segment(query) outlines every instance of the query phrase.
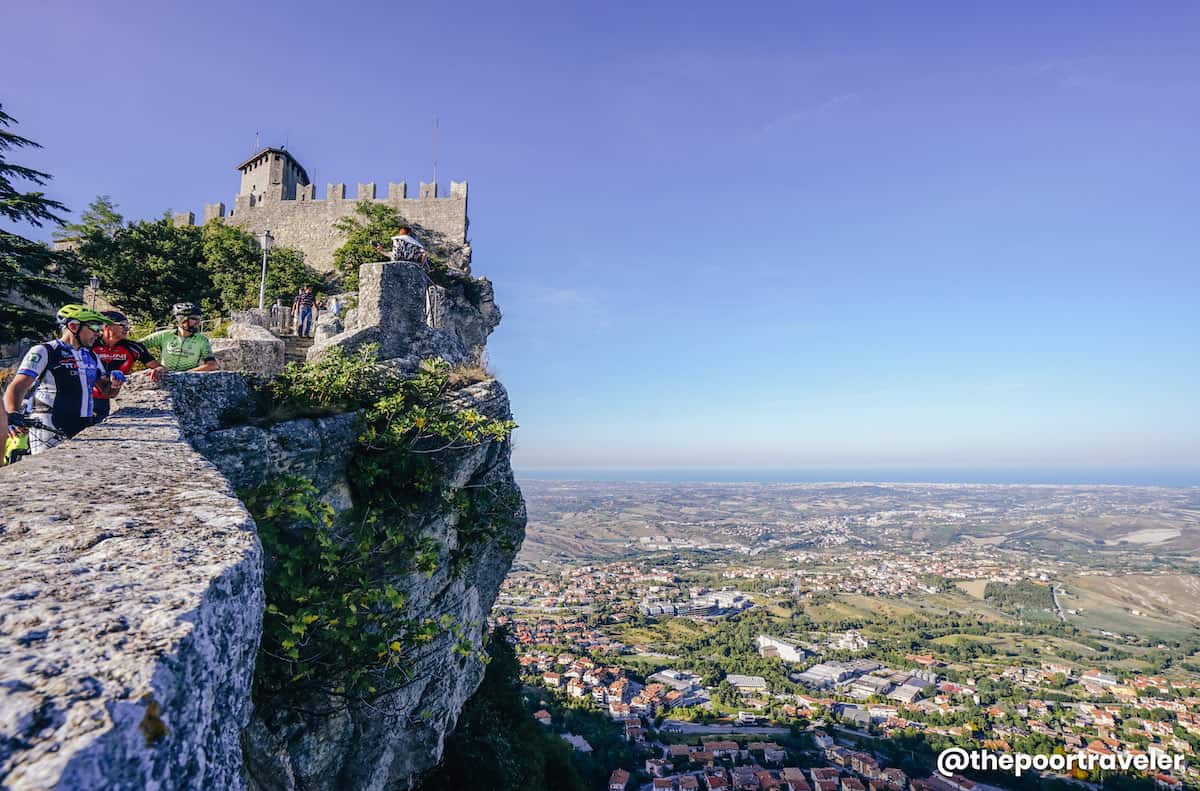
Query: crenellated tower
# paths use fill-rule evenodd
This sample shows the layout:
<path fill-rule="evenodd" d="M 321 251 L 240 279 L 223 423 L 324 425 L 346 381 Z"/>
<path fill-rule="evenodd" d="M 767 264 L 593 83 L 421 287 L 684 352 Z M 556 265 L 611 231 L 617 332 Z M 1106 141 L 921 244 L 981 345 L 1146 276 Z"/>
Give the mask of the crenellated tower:
<path fill-rule="evenodd" d="M 225 203 L 205 204 L 204 222 L 221 218 L 257 236 L 270 229 L 276 243 L 303 250 L 307 262 L 320 272 L 334 269 L 333 253 L 343 242 L 334 225 L 339 219 L 353 215 L 359 201 L 379 202 L 394 207 L 405 220 L 416 228 L 428 247 L 449 246 L 464 250 L 460 258 L 464 265 L 469 263 L 467 200 L 468 182 L 449 182 L 449 196 L 440 197 L 437 183 L 420 182 L 417 197 L 408 197 L 407 182 L 389 183 L 385 197 L 378 196 L 375 182 L 358 183 L 354 199 L 348 197 L 345 183 L 328 183 L 323 200 L 317 197 L 307 171 L 293 154 L 282 147 L 269 147 L 260 150 L 237 166 L 241 181 L 233 206 L 227 215 Z M 187 213 L 175 216 L 176 223 L 190 224 Z"/>

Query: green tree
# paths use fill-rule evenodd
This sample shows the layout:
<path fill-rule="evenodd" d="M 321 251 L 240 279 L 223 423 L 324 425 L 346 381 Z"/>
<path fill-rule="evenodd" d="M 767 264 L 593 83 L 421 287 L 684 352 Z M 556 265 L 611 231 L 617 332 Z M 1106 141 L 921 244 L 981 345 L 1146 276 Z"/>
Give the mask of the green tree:
<path fill-rule="evenodd" d="M 261 276 L 261 248 L 255 237 L 240 229 L 213 219 L 203 227 L 202 235 L 205 264 L 209 271 L 223 312 L 257 307 Z M 302 285 L 310 283 L 315 285 L 321 281 L 321 275 L 305 264 L 302 251 L 278 245 L 269 251 L 265 292 L 267 305 L 273 304 L 277 297 L 284 298 L 287 305 Z"/>
<path fill-rule="evenodd" d="M 544 731 L 529 715 L 522 699 L 518 661 L 503 626 L 491 633 L 487 648 L 491 658 L 480 687 L 464 706 L 455 730 L 446 740 L 442 764 L 423 779 L 419 791 L 448 791 L 468 788 L 491 789 L 502 791 L 581 791 L 587 787 L 574 765 L 571 749 L 560 737 Z"/>
<path fill-rule="evenodd" d="M 374 248 L 377 244 L 390 249 L 390 240 L 405 223 L 397 211 L 388 205 L 364 200 L 357 203 L 355 215 L 341 218 L 334 223 L 334 228 L 345 237 L 345 241 L 333 254 L 334 263 L 342 276 L 343 290 L 356 290 L 358 285 L 358 271 L 360 265 L 381 260 L 380 253 Z"/>
<path fill-rule="evenodd" d="M 99 226 L 89 228 L 78 252 L 101 282 L 101 292 L 112 302 L 139 320 L 149 320 L 164 324 L 170 321 L 172 304 L 184 300 L 199 303 L 207 312 L 218 308 L 217 292 L 205 260 L 201 229 L 193 226 L 176 227 L 168 215 L 158 220 L 132 223 L 109 237 Z"/>
<path fill-rule="evenodd" d="M 142 322 L 169 323 L 171 306 L 178 301 L 195 301 L 207 312 L 227 313 L 257 306 L 261 269 L 261 250 L 255 237 L 244 231 L 215 219 L 202 227 L 175 226 L 169 218 L 125 224 L 110 199 L 102 195 L 93 202 L 78 224 L 69 227 L 79 232 L 81 256 L 101 282 L 101 291 L 109 300 Z M 272 303 L 277 296 L 289 297 L 303 284 L 320 282 L 320 275 L 304 263 L 303 254 L 293 248 L 275 247 L 269 254 L 266 292 Z"/>
<path fill-rule="evenodd" d="M 28 239 L 6 229 L 0 229 L 0 337 L 8 339 L 45 335 L 55 329 L 54 312 L 59 304 L 78 300 L 71 289 L 83 283 L 85 273 L 74 253 L 53 251 L 44 243 Z M 60 227 L 63 221 L 58 212 L 65 212 L 67 207 L 38 190 L 24 191 L 17 186 L 20 181 L 41 187 L 51 178 L 50 174 L 9 162 L 5 153 L 16 149 L 41 147 L 37 143 L 7 130 L 16 121 L 0 109 L 0 216 L 10 222 L 40 227 L 47 223 Z"/>
<path fill-rule="evenodd" d="M 81 240 L 91 233 L 100 233 L 110 238 L 124 227 L 124 217 L 117 211 L 117 206 L 109 195 L 100 195 L 95 198 L 81 215 L 79 222 L 67 224 L 53 233 L 54 239 L 67 240 Z"/>

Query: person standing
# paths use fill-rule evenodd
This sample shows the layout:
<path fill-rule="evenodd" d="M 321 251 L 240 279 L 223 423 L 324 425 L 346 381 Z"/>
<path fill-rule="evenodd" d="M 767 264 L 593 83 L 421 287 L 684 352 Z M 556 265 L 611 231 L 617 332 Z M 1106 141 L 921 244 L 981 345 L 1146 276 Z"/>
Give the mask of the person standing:
<path fill-rule="evenodd" d="M 312 337 L 313 327 L 313 313 L 315 301 L 314 287 L 310 284 L 301 288 L 294 299 L 293 308 L 293 314 L 296 326 L 296 334 L 301 337 Z"/>
<path fill-rule="evenodd" d="M 407 226 L 401 226 L 398 230 L 396 235 L 392 237 L 392 260 L 416 263 L 426 270 L 428 267 L 428 256 L 425 249 L 413 234 L 412 229 Z"/>
<path fill-rule="evenodd" d="M 102 329 L 102 341 L 92 349 L 110 373 L 119 372 L 126 376 L 131 373 L 134 366 L 139 363 L 149 370 L 151 379 L 157 382 L 161 377 L 164 369 L 145 346 L 128 338 L 130 327 L 128 318 L 119 311 L 103 311 L 102 314 L 113 322 Z M 111 408 L 109 396 L 98 387 L 93 389 L 94 408 L 97 423 L 107 418 Z"/>
<path fill-rule="evenodd" d="M 152 353 L 157 352 L 162 365 L 168 372 L 204 372 L 217 370 L 218 365 L 209 340 L 200 330 L 201 318 L 199 307 L 192 302 L 174 304 L 173 311 L 176 327 L 156 332 L 138 341 Z"/>
<path fill-rule="evenodd" d="M 91 349 L 101 339 L 101 331 L 112 320 L 80 304 L 63 305 L 55 316 L 62 333 L 57 339 L 35 345 L 26 353 L 4 395 L 4 409 L 7 414 L 8 434 L 15 435 L 28 431 L 30 454 L 38 454 L 75 435 L 94 422 L 93 388 L 97 387 L 110 396 L 119 391 L 119 383 L 109 376 L 103 365 Z M 36 418 L 44 427 L 26 427 L 26 417 Z M 28 394 L 28 407 L 22 405 Z"/>

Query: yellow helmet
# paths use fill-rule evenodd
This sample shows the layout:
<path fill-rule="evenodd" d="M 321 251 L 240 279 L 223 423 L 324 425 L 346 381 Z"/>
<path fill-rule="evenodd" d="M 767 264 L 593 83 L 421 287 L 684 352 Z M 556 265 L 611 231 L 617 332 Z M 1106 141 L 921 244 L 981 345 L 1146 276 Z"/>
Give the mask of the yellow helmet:
<path fill-rule="evenodd" d="M 83 323 L 88 322 L 96 322 L 104 324 L 114 324 L 112 320 L 98 312 L 80 304 L 66 304 L 56 314 L 57 323 L 61 326 L 65 326 L 70 322 L 75 321 Z"/>

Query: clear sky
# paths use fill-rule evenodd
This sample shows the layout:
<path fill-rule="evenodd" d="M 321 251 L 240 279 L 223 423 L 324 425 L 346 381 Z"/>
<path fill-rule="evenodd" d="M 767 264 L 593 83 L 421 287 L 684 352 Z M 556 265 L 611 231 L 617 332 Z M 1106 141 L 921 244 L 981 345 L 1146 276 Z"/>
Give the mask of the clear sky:
<path fill-rule="evenodd" d="M 490 361 L 510 391 L 519 423 L 514 460 L 519 469 L 630 467 L 825 468 L 1200 468 L 1200 268 L 1200 48 L 1200 7 L 1193 3 L 703 3 L 539 3 L 87 2 L 9 3 L 0 26 L 6 64 L 0 102 L 46 150 L 19 159 L 55 173 L 50 192 L 78 211 L 98 193 L 109 193 L 131 219 L 233 199 L 237 165 L 255 143 L 289 145 L 317 184 L 430 180 L 434 116 L 440 117 L 439 176 L 469 180 L 474 271 L 493 279 L 505 319 L 490 341 Z"/>

